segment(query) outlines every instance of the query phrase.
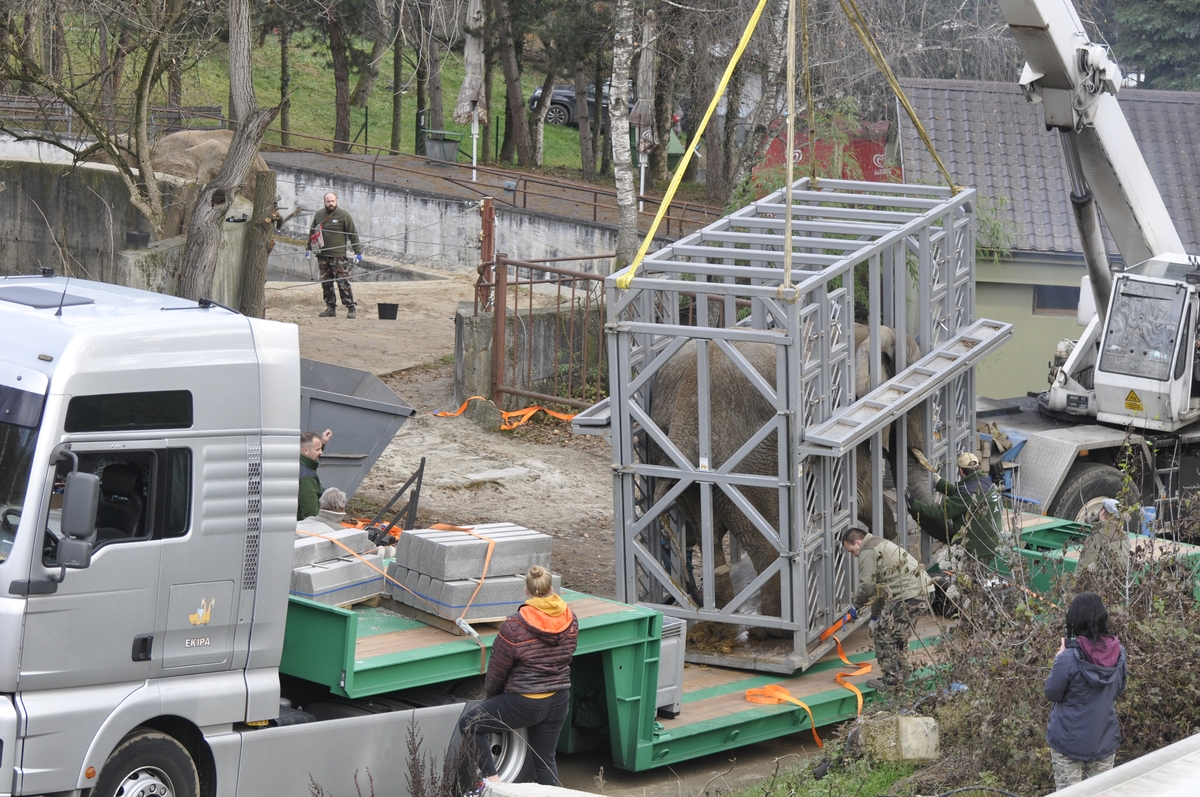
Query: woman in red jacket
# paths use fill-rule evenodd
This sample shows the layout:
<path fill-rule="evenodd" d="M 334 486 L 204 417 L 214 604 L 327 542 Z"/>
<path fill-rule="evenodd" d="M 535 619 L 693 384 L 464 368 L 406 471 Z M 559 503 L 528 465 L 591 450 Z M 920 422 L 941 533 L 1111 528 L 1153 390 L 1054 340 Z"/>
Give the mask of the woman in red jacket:
<path fill-rule="evenodd" d="M 459 723 L 460 731 L 474 750 L 476 759 L 486 780 L 499 781 L 487 734 L 526 727 L 538 784 L 559 785 L 555 757 L 556 745 L 569 709 L 570 663 L 577 644 L 578 622 L 563 598 L 552 593 L 551 573 L 535 564 L 529 570 L 526 580 L 527 600 L 515 614 L 507 618 L 493 643 L 485 683 L 487 699 L 464 714 Z"/>

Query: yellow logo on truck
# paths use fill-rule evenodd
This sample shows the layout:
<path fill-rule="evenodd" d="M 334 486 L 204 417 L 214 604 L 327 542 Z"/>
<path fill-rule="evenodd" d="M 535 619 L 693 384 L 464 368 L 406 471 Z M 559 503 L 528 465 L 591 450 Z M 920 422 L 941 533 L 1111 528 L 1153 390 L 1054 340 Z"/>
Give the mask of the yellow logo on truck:
<path fill-rule="evenodd" d="M 1134 390 L 1130 390 L 1125 400 L 1125 406 L 1127 410 L 1138 412 L 1144 412 L 1144 406 L 1140 398 Z"/>
<path fill-rule="evenodd" d="M 211 612 L 215 605 L 215 598 L 206 602 L 202 597 L 200 605 L 196 613 L 189 614 L 189 620 L 192 625 L 197 626 L 207 625 L 210 621 L 211 617 Z"/>

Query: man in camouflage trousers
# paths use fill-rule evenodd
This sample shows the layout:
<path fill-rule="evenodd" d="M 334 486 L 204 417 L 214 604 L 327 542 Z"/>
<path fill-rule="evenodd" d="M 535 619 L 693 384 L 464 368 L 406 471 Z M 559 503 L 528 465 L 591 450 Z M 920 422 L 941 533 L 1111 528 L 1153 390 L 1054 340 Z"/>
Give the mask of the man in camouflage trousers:
<path fill-rule="evenodd" d="M 347 309 L 347 319 L 356 319 L 356 306 L 348 278 L 348 253 L 352 247 L 356 262 L 362 262 L 362 248 L 352 217 L 343 209 L 339 209 L 337 195 L 330 191 L 324 197 L 324 209 L 315 214 L 310 229 L 309 249 L 317 252 L 321 280 L 326 310 L 320 313 L 318 317 L 336 317 L 337 300 L 334 291 L 335 280 L 343 304 Z"/>
<path fill-rule="evenodd" d="M 859 612 L 871 606 L 870 632 L 872 636 L 881 677 L 867 681 L 867 685 L 882 692 L 895 691 L 906 683 L 911 670 L 907 657 L 908 642 L 918 616 L 929 610 L 929 599 L 934 587 L 933 582 L 918 561 L 896 543 L 869 534 L 864 528 L 851 527 L 842 536 L 842 546 L 858 560 L 858 585 L 854 594 L 851 616 L 857 618 Z"/>

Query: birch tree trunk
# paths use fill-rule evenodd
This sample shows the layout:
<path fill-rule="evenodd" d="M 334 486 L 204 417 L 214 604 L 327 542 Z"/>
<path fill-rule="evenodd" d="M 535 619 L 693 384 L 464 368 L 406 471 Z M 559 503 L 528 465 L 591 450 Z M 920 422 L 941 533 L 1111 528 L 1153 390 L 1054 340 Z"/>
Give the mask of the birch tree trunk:
<path fill-rule="evenodd" d="M 614 27 L 613 71 L 609 98 L 610 120 L 610 137 L 613 148 L 613 161 L 618 207 L 618 233 L 616 249 L 616 265 L 618 269 L 628 266 L 636 255 L 638 247 L 636 197 L 629 131 L 629 108 L 628 99 L 630 74 L 635 46 L 634 32 L 635 24 L 633 0 L 618 0 L 615 6 Z"/>
<path fill-rule="evenodd" d="M 238 188 L 245 180 L 254 162 L 267 127 L 276 115 L 278 108 L 259 109 L 256 101 L 251 72 L 251 25 L 250 0 L 229 0 L 229 66 L 231 99 L 239 122 L 221 169 L 216 176 L 198 195 L 189 226 L 179 293 L 181 297 L 197 300 L 211 293 L 223 222 Z"/>
<path fill-rule="evenodd" d="M 553 71 L 549 71 L 542 85 L 542 93 L 539 98 L 539 102 L 530 116 L 531 136 L 534 150 L 533 155 L 534 164 L 539 167 L 544 166 L 544 136 L 545 120 L 551 104 L 555 75 Z"/>

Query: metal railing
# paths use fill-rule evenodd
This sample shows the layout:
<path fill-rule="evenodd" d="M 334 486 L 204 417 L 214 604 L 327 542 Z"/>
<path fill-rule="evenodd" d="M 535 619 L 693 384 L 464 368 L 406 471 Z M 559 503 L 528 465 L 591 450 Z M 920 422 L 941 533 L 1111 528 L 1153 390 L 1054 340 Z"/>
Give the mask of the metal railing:
<path fill-rule="evenodd" d="M 491 399 L 499 405 L 506 396 L 585 409 L 608 394 L 608 365 L 604 334 L 605 317 L 604 288 L 605 274 L 562 267 L 556 263 L 610 260 L 612 255 L 521 261 L 499 254 L 492 263 L 485 263 L 478 285 L 493 298 L 493 318 Z M 489 273 L 495 276 L 489 284 L 486 278 Z"/>

